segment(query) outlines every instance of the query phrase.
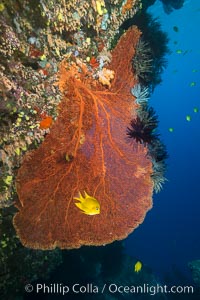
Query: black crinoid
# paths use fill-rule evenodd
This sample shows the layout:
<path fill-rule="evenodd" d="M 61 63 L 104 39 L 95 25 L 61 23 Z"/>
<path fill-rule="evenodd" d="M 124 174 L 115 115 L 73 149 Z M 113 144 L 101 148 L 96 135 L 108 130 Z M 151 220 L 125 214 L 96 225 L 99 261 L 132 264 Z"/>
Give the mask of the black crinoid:
<path fill-rule="evenodd" d="M 163 71 L 167 65 L 166 55 L 170 53 L 168 46 L 168 37 L 166 33 L 162 31 L 161 25 L 158 20 L 148 13 L 146 11 L 145 7 L 155 0 L 143 0 L 144 9 L 141 10 L 130 19 L 124 22 L 121 27 L 122 30 L 127 30 L 130 26 L 135 25 L 140 29 L 142 33 L 142 37 L 136 46 L 136 51 L 132 61 L 133 72 L 136 76 L 140 84 L 144 86 L 148 86 L 149 90 L 154 90 L 155 86 L 161 83 L 162 79 L 161 75 Z"/>
<path fill-rule="evenodd" d="M 138 114 L 136 118 L 131 121 L 130 125 L 131 126 L 127 128 L 127 132 L 128 138 L 133 139 L 137 142 L 138 142 L 145 145 L 150 144 L 153 142 L 158 135 L 156 132 L 156 129 L 158 125 L 158 119 L 152 107 L 149 108 L 147 105 L 141 105 L 139 109 L 138 110 Z"/>
<path fill-rule="evenodd" d="M 152 143 L 148 145 L 148 153 L 151 158 L 153 170 L 151 177 L 154 185 L 154 190 L 157 194 L 161 190 L 163 185 L 166 181 L 167 180 L 164 175 L 165 175 L 167 165 L 166 164 L 166 159 L 168 158 L 168 154 L 166 148 L 166 147 L 159 138 L 155 138 Z"/>
<path fill-rule="evenodd" d="M 166 160 L 168 156 L 166 148 L 164 144 L 160 141 L 159 135 L 156 131 L 158 124 L 158 119 L 153 108 L 148 106 L 147 104 L 142 104 L 137 111 L 137 117 L 131 121 L 130 125 L 127 129 L 128 138 L 134 140 L 138 143 L 143 144 L 148 148 L 148 157 L 151 159 L 153 172 L 152 171 L 151 177 L 153 182 L 154 190 L 157 194 L 161 190 L 164 183 L 165 183 L 166 179 L 164 175 L 166 170 Z"/>
<path fill-rule="evenodd" d="M 143 78 L 140 78 L 140 82 L 144 84 L 149 86 L 154 91 L 155 86 L 161 83 L 162 79 L 161 75 L 163 71 L 167 65 L 167 61 L 165 56 L 170 53 L 168 46 L 168 41 L 169 41 L 168 37 L 166 33 L 162 31 L 161 26 L 158 19 L 154 18 L 147 12 L 143 11 L 141 14 L 137 14 L 134 18 L 135 23 L 143 33 L 142 40 L 145 41 L 145 47 L 146 53 L 144 59 L 142 57 L 143 64 L 145 65 L 147 61 L 151 60 L 151 72 L 149 72 L 149 68 L 147 68 L 147 72 L 143 74 Z M 134 56 L 133 59 L 134 62 Z"/>
<path fill-rule="evenodd" d="M 143 84 L 147 85 L 148 84 L 150 83 L 152 75 L 151 75 L 153 70 L 152 67 L 152 63 L 153 59 L 152 58 L 151 49 L 148 44 L 144 40 L 140 39 L 136 45 L 135 54 L 132 60 L 132 63 L 133 71 L 136 76 L 137 80 Z"/>

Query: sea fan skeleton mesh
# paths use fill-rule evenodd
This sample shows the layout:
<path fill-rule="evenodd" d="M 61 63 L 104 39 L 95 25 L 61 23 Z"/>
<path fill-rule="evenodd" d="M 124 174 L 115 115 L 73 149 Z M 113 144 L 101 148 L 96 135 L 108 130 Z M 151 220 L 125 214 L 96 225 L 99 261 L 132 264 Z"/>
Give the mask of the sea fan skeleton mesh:
<path fill-rule="evenodd" d="M 83 245 L 101 245 L 125 238 L 130 233 L 142 222 L 146 213 L 152 206 L 152 196 L 153 184 L 151 179 L 152 169 L 152 164 L 147 154 L 147 148 L 143 145 L 130 146 L 126 138 L 126 129 L 137 107 L 129 90 L 135 85 L 135 80 L 132 74 L 131 59 L 134 53 L 140 34 L 136 27 L 132 27 L 121 38 L 112 53 L 112 60 L 108 67 L 115 75 L 110 88 L 102 86 L 98 81 L 94 80 L 84 65 L 77 61 L 70 64 L 65 61 L 61 62 L 59 87 L 64 96 L 59 108 L 59 116 L 52 126 L 51 131 L 39 148 L 27 154 L 21 167 L 18 172 L 16 185 L 19 198 L 17 205 L 19 211 L 14 218 L 14 225 L 22 243 L 26 246 L 39 249 L 52 249 L 56 247 L 65 248 L 77 248 Z M 101 214 L 93 216 L 84 215 L 74 204 L 74 197 L 84 190 L 98 200 L 101 206 Z M 145 170 L 145 172 L 138 172 L 138 170 Z"/>

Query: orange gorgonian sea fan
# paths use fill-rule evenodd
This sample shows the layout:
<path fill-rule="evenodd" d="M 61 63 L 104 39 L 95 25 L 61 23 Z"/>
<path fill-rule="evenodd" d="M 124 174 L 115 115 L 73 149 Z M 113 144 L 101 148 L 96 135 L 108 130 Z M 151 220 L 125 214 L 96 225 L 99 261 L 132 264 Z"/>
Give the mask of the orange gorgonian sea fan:
<path fill-rule="evenodd" d="M 18 211 L 14 218 L 14 225 L 21 242 L 27 247 L 39 249 L 68 248 L 77 248 L 83 245 L 101 245 L 123 239 L 139 225 L 152 205 L 152 196 L 153 184 L 151 178 L 152 164 L 147 155 L 147 148 L 133 140 L 131 146 L 127 139 L 127 127 L 132 118 L 136 116 L 136 109 L 137 105 L 134 101 L 134 97 L 130 92 L 135 83 L 132 71 L 131 60 L 135 52 L 135 47 L 141 34 L 136 27 L 131 27 L 121 38 L 112 53 L 112 60 L 107 69 L 115 71 L 110 87 L 103 86 L 92 77 L 85 64 L 76 59 L 72 64 L 64 60 L 60 66 L 60 77 L 59 86 L 64 98 L 59 106 L 59 115 L 56 121 L 52 124 L 51 131 L 39 148 L 26 154 L 22 165 L 18 172 L 16 186 L 19 199 L 16 204 Z M 84 192 L 98 200 L 101 208 L 100 214 L 90 216 L 82 213 L 74 204 L 74 197 Z"/>

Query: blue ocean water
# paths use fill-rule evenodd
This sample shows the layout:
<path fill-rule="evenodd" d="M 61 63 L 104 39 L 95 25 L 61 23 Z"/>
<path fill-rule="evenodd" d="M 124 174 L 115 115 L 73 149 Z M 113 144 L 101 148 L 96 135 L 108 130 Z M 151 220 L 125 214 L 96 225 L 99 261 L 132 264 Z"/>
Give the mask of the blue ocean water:
<path fill-rule="evenodd" d="M 168 165 L 166 176 L 168 180 L 163 189 L 160 193 L 154 196 L 154 205 L 152 210 L 148 212 L 144 222 L 126 239 L 126 250 L 128 254 L 135 256 L 145 264 L 151 267 L 161 281 L 170 278 L 172 284 L 182 281 L 187 284 L 191 279 L 191 275 L 187 265 L 189 261 L 200 259 L 200 210 L 199 179 L 200 161 L 199 157 L 200 149 L 200 112 L 195 113 L 194 108 L 200 109 L 200 40 L 199 36 L 200 16 L 200 4 L 199 0 L 192 0 L 190 1 L 185 1 L 183 8 L 174 11 L 170 14 L 166 14 L 160 1 L 157 1 L 149 10 L 154 17 L 158 17 L 164 31 L 167 32 L 169 39 L 169 47 L 171 52 L 167 57 L 168 65 L 162 76 L 163 82 L 155 88 L 151 98 L 150 103 L 155 109 L 159 117 L 159 130 L 161 134 L 161 138 L 166 145 L 169 154 Z M 186 117 L 187 115 L 191 120 L 187 122 Z M 169 132 L 169 128 L 173 128 L 173 132 Z"/>

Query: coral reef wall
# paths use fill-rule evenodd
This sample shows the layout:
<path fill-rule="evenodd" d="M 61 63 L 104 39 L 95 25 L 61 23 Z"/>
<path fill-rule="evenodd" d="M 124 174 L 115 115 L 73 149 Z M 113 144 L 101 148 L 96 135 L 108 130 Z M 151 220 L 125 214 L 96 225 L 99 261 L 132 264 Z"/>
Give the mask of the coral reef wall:
<path fill-rule="evenodd" d="M 49 132 L 52 121 L 57 117 L 57 106 L 62 98 L 56 85 L 58 66 L 63 57 L 72 53 L 93 66 L 100 66 L 110 60 L 108 51 L 116 35 L 119 31 L 119 27 L 124 20 L 134 15 L 139 8 L 140 0 L 119 1 L 113 0 L 109 1 L 81 0 L 72 1 L 58 0 L 47 1 L 43 0 L 33 0 L 29 1 L 19 0 L 0 1 L 0 75 L 1 79 L 0 88 L 0 161 L 1 165 L 0 182 L 0 207 L 11 206 L 16 192 L 14 186 L 16 170 L 21 164 L 21 160 L 25 152 L 38 146 Z"/>
<path fill-rule="evenodd" d="M 13 207 L 9 207 L 0 213 L 0 299 L 22 299 L 21 295 L 24 293 L 24 286 L 26 283 L 30 283 L 40 279 L 41 280 L 48 280 L 52 271 L 56 269 L 62 262 L 62 255 L 61 250 L 57 249 L 53 251 L 46 251 L 29 249 L 22 246 L 20 242 L 12 225 L 13 214 L 16 208 Z"/>

